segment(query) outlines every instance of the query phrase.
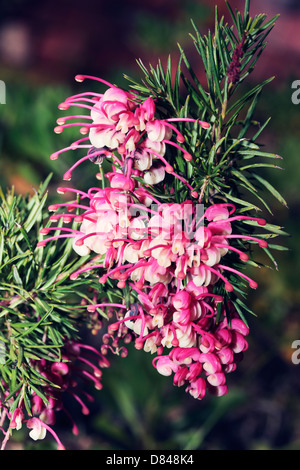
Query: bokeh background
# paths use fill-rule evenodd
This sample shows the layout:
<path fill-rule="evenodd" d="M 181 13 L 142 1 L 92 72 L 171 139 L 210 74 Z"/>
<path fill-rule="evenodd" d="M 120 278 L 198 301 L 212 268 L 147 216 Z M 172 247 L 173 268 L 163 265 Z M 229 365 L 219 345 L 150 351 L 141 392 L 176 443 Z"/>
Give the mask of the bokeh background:
<path fill-rule="evenodd" d="M 249 81 L 249 85 L 274 75 L 275 79 L 263 92 L 257 111 L 257 119 L 263 121 L 271 115 L 271 121 L 262 138 L 266 150 L 281 155 L 284 170 L 267 173 L 269 179 L 284 196 L 288 204 L 288 209 L 270 199 L 273 215 L 269 221 L 282 226 L 291 235 L 282 241 L 290 250 L 278 253 L 278 269 L 268 269 L 254 274 L 260 287 L 248 300 L 258 317 L 248 319 L 251 326 L 249 348 L 237 371 L 229 377 L 230 393 L 224 397 L 196 401 L 180 389 L 173 387 L 171 378 L 160 377 L 151 365 L 151 357 L 131 348 L 128 359 L 114 358 L 111 368 L 104 372 L 103 391 L 95 393 L 90 415 L 84 417 L 76 407 L 74 413 L 80 428 L 80 437 L 71 436 L 67 422 L 62 417 L 58 423 L 62 440 L 68 449 L 154 449 L 158 450 L 235 449 L 300 449 L 300 365 L 292 363 L 293 341 L 300 339 L 299 244 L 300 184 L 300 106 L 292 103 L 292 82 L 300 78 L 300 0 L 251 0 L 251 14 L 266 13 L 269 19 L 279 12 L 280 17 L 268 40 L 268 45 Z M 123 73 L 138 79 L 141 75 L 135 59 L 155 65 L 159 57 L 164 65 L 169 54 L 176 59 L 178 55 L 177 42 L 184 48 L 201 78 L 202 71 L 189 36 L 192 18 L 204 34 L 213 24 L 215 3 L 227 17 L 225 0 L 117 0 L 109 2 L 102 0 L 0 0 L 0 79 L 6 83 L 6 104 L 0 104 L 0 185 L 4 188 L 13 185 L 18 193 L 31 192 L 50 172 L 54 172 L 49 194 L 54 197 L 56 186 L 61 183 L 61 176 L 68 167 L 68 157 L 51 162 L 48 155 L 71 142 L 72 131 L 58 136 L 52 131 L 60 114 L 57 105 L 71 93 L 84 90 L 74 80 L 74 75 L 80 73 L 100 76 L 121 86 L 125 84 Z M 10 442 L 11 449 L 53 449 L 51 439 L 36 445 L 33 441 L 24 445 L 22 431 Z M 90 168 L 74 173 L 73 184 L 83 186 L 91 179 Z M 243 9 L 244 0 L 232 0 L 230 6 Z"/>

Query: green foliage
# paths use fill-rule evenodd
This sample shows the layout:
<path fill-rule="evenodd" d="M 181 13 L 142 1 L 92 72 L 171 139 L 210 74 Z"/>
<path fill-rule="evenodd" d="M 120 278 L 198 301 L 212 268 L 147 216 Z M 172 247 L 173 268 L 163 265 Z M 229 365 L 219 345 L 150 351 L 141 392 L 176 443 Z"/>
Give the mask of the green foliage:
<path fill-rule="evenodd" d="M 47 179 L 31 198 L 15 195 L 13 188 L 5 195 L 0 191 L 1 202 L 0 211 L 1 226 L 0 231 L 0 340 L 2 345 L 0 367 L 1 386 L 8 384 L 10 392 L 6 399 L 16 396 L 15 407 L 18 400 L 24 399 L 25 404 L 30 402 L 26 397 L 33 390 L 45 400 L 42 389 L 48 381 L 35 370 L 33 363 L 44 358 L 50 361 L 61 361 L 61 349 L 67 340 L 75 340 L 78 336 L 78 329 L 85 317 L 85 309 L 80 306 L 80 301 L 86 297 L 87 290 L 92 284 L 92 278 L 83 285 L 69 280 L 70 273 L 85 262 L 85 258 L 75 259 L 69 239 L 62 243 L 50 243 L 43 247 L 37 247 L 37 243 L 41 238 L 40 230 L 48 224 L 46 217 L 47 186 L 50 178 Z M 30 408 L 27 413 L 31 414 Z"/>
<path fill-rule="evenodd" d="M 207 84 L 201 84 L 182 47 L 179 45 L 181 56 L 174 72 L 170 57 L 164 71 L 160 60 L 156 67 L 150 66 L 149 71 L 140 60 L 138 62 L 145 76 L 141 84 L 127 77 L 133 84 L 133 88 L 140 93 L 140 97 L 151 95 L 156 98 L 157 105 L 162 107 L 162 115 L 171 111 L 175 116 L 190 117 L 211 123 L 211 129 L 207 131 L 196 125 L 182 124 L 180 130 L 186 138 L 186 150 L 197 156 L 193 162 L 176 168 L 187 176 L 192 173 L 195 190 L 200 190 L 202 202 L 231 200 L 245 212 L 252 209 L 261 210 L 257 205 L 242 199 L 241 194 L 248 192 L 270 211 L 256 187 L 258 181 L 263 190 L 267 189 L 282 203 L 286 204 L 284 200 L 273 187 L 255 172 L 262 166 L 280 168 L 274 163 L 260 163 L 265 159 L 279 159 L 278 155 L 262 151 L 258 139 L 269 121 L 262 125 L 253 119 L 259 97 L 263 88 L 274 78 L 269 78 L 243 93 L 238 94 L 241 85 L 253 70 L 258 59 L 266 46 L 266 38 L 274 26 L 277 16 L 266 22 L 266 15 L 258 15 L 250 19 L 247 1 L 243 18 L 239 11 L 235 15 L 229 6 L 235 28 L 224 23 L 224 16 L 220 20 L 216 9 L 214 34 L 210 30 L 207 35 L 201 35 L 193 21 L 194 32 L 191 36 L 200 59 L 199 66 L 203 65 Z M 228 77 L 229 66 L 235 61 L 234 55 L 238 46 L 242 47 L 242 56 L 238 65 L 237 79 L 233 83 Z M 182 93 L 180 86 L 183 81 L 187 93 Z M 182 65 L 187 69 L 184 73 Z M 249 136 L 251 129 L 253 135 Z"/>

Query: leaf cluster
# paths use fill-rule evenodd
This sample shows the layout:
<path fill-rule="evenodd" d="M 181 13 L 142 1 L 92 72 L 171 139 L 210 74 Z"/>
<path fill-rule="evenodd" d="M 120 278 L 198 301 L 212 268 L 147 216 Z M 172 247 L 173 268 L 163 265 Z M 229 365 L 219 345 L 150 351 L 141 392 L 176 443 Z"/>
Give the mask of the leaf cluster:
<path fill-rule="evenodd" d="M 83 258 L 78 259 L 74 257 L 70 238 L 62 243 L 49 242 L 45 247 L 37 247 L 37 243 L 42 237 L 40 230 L 50 224 L 47 220 L 48 214 L 45 209 L 47 198 L 47 187 L 51 174 L 32 196 L 15 195 L 13 188 L 5 194 L 0 190 L 0 329 L 0 382 L 3 393 L 7 388 L 10 392 L 6 399 L 16 396 L 15 407 L 21 395 L 24 399 L 33 390 L 45 399 L 41 388 L 48 382 L 32 365 L 43 358 L 49 361 L 60 361 L 62 348 L 66 341 L 75 340 L 78 336 L 79 324 L 85 320 L 86 310 L 80 304 L 81 300 L 87 298 L 87 289 L 92 286 L 93 280 L 89 279 L 83 284 L 69 280 L 69 274 L 87 260 Z"/>
<path fill-rule="evenodd" d="M 170 56 L 165 71 L 160 60 L 155 68 L 150 63 L 149 70 L 139 59 L 138 63 L 145 74 L 141 84 L 127 77 L 133 83 L 132 87 L 140 98 L 152 95 L 156 100 L 157 108 L 162 109 L 162 116 L 187 117 L 206 121 L 211 124 L 211 130 L 205 131 L 197 124 L 181 124 L 180 129 L 186 138 L 185 149 L 195 156 L 193 163 L 182 165 L 182 159 L 174 157 L 177 170 L 188 178 L 192 178 L 196 190 L 200 191 L 204 202 L 228 199 L 239 205 L 242 211 L 260 210 L 259 206 L 240 197 L 249 191 L 252 198 L 272 212 L 258 189 L 269 191 L 281 203 L 286 204 L 283 198 L 273 186 L 257 173 L 260 168 L 280 168 L 277 164 L 279 156 L 262 150 L 258 139 L 270 120 L 269 118 L 262 124 L 255 120 L 255 112 L 262 89 L 275 78 L 269 78 L 251 88 L 246 83 L 245 90 L 241 90 L 241 86 L 252 72 L 267 43 L 266 39 L 277 21 L 277 15 L 267 22 L 265 13 L 249 18 L 249 1 L 245 1 L 244 16 L 238 10 L 235 14 L 228 3 L 227 4 L 234 25 L 228 25 L 223 17 L 219 18 L 217 6 L 215 12 L 215 27 L 214 32 L 209 31 L 207 35 L 201 34 L 193 20 L 192 25 L 195 32 L 191 35 L 197 54 L 193 60 L 197 65 L 196 72 L 183 49 L 179 44 L 180 58 L 174 71 Z M 239 46 L 243 50 L 239 65 L 239 78 L 235 83 L 231 82 L 228 75 L 229 66 L 234 60 L 234 53 Z M 204 70 L 206 83 L 201 83 L 197 73 L 200 68 Z"/>

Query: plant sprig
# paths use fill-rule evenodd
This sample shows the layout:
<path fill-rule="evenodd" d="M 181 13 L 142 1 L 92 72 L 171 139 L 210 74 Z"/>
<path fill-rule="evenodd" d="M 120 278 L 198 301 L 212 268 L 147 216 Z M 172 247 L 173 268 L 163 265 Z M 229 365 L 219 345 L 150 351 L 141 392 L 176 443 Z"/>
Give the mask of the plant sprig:
<path fill-rule="evenodd" d="M 32 362 L 44 359 L 55 361 L 61 360 L 61 350 L 66 341 L 77 340 L 78 330 L 87 319 L 86 308 L 80 306 L 81 299 L 86 298 L 86 292 L 93 284 L 93 278 L 87 279 L 84 284 L 71 282 L 69 275 L 87 260 L 83 257 L 78 260 L 74 254 L 71 241 L 67 240 L 63 243 L 50 243 L 43 247 L 37 247 L 37 243 L 41 238 L 40 230 L 48 225 L 48 214 L 45 207 L 47 199 L 47 189 L 51 176 L 47 179 L 32 196 L 15 195 L 13 187 L 5 196 L 1 189 L 0 220 L 1 224 L 0 233 L 0 339 L 2 343 L 0 367 L 0 377 L 9 387 L 10 392 L 7 400 L 16 394 L 20 399 L 20 388 L 23 387 L 22 398 L 26 401 L 26 397 L 33 390 L 44 398 L 43 389 L 46 382 L 44 377 L 39 375 Z"/>

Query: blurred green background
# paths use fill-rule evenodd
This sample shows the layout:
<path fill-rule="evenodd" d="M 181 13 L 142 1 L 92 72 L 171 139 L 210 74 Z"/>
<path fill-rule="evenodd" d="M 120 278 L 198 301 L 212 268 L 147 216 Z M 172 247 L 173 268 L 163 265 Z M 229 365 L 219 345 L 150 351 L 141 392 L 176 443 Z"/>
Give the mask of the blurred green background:
<path fill-rule="evenodd" d="M 272 119 L 262 138 L 266 150 L 281 155 L 284 170 L 267 173 L 269 179 L 287 200 L 288 210 L 270 199 L 273 215 L 269 221 L 282 226 L 291 236 L 283 241 L 290 250 L 277 255 L 278 268 L 254 273 L 260 288 L 249 296 L 250 307 L 257 313 L 257 318 L 249 318 L 251 329 L 248 350 L 237 371 L 228 377 L 230 392 L 226 397 L 196 401 L 180 389 L 173 387 L 171 378 L 160 377 L 151 365 L 152 357 L 132 348 L 127 359 L 112 358 L 112 367 L 104 372 L 102 391 L 95 393 L 90 415 L 84 416 L 74 406 L 74 413 L 80 428 L 80 436 L 76 438 L 71 435 L 68 422 L 60 416 L 58 424 L 63 442 L 70 449 L 191 449 L 300 449 L 300 365 L 292 363 L 293 341 L 300 339 L 299 308 L 300 253 L 299 248 L 300 184 L 300 105 L 292 104 L 292 82 L 300 78 L 300 6 L 298 0 L 252 0 L 251 14 L 267 13 L 269 18 L 280 12 L 276 28 L 270 35 L 267 48 L 250 80 L 256 82 L 275 75 L 275 79 L 262 94 L 256 117 L 263 122 L 271 115 Z M 198 0 L 135 0 L 107 2 L 100 0 L 64 0 L 0 0 L 0 79 L 6 83 L 6 104 L 0 104 L 0 185 L 4 188 L 13 184 L 18 193 L 31 192 L 50 172 L 54 173 L 50 189 L 50 197 L 54 197 L 62 175 L 72 161 L 72 155 L 67 155 L 53 162 L 48 158 L 51 153 L 69 144 L 75 134 L 70 130 L 58 136 L 53 131 L 60 113 L 57 107 L 70 93 L 84 91 L 84 86 L 75 83 L 73 75 L 83 73 L 99 76 L 120 86 L 124 84 L 123 73 L 138 78 L 140 73 L 135 59 L 155 65 L 158 58 L 165 64 L 169 52 L 176 60 L 178 56 L 177 41 L 184 48 L 201 78 L 202 70 L 188 35 L 191 30 L 190 17 L 204 34 L 213 23 L 215 3 L 227 15 L 224 1 Z M 72 184 L 81 188 L 96 182 L 88 164 L 73 174 Z M 10 443 L 11 448 L 24 449 L 22 431 Z M 37 445 L 31 441 L 24 448 L 54 448 L 50 439 Z M 232 0 L 232 7 L 243 8 L 244 1 Z"/>

